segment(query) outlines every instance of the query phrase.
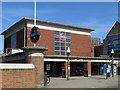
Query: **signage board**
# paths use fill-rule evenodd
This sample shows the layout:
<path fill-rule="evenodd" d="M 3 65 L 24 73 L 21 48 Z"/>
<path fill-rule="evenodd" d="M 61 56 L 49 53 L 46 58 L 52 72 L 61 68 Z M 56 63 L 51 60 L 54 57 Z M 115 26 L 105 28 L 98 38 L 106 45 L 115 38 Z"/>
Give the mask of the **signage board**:
<path fill-rule="evenodd" d="M 60 34 L 60 39 L 63 40 L 67 39 L 66 38 L 66 35 L 63 33 Z"/>
<path fill-rule="evenodd" d="M 31 42 L 36 43 L 39 39 L 40 35 L 40 31 L 39 28 L 34 26 L 31 30 L 30 36 Z"/>

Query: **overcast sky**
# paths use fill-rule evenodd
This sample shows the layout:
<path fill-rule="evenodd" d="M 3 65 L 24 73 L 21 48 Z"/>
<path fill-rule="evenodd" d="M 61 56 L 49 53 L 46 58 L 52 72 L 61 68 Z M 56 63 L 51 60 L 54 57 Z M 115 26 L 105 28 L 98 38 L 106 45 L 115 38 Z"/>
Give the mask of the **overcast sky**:
<path fill-rule="evenodd" d="M 95 31 L 93 32 L 91 32 L 91 36 L 94 37 L 98 37 L 102 39 L 102 37 L 105 37 L 115 23 L 118 19 L 118 3 L 116 2 L 79 2 L 55 2 L 57 3 L 51 2 L 37 2 L 37 19 L 49 21 L 72 25 L 89 28 L 95 29 Z M 3 2 L 2 5 L 2 29 L 0 32 L 0 33 L 2 32 L 14 24 L 18 21 L 25 17 L 34 18 L 34 3 L 32 2 Z M 4 37 L 0 36 L 0 41 L 2 44 L 0 47 L 0 49 L 3 49 L 3 38 Z"/>

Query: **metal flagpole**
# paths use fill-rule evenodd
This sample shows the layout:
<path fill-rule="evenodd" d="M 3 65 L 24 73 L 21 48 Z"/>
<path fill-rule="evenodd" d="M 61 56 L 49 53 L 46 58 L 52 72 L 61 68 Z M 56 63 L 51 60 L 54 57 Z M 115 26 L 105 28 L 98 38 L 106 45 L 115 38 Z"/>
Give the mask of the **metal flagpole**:
<path fill-rule="evenodd" d="M 36 26 L 36 0 L 35 0 L 34 5 L 34 26 Z M 34 48 L 36 45 L 36 43 L 34 43 Z"/>

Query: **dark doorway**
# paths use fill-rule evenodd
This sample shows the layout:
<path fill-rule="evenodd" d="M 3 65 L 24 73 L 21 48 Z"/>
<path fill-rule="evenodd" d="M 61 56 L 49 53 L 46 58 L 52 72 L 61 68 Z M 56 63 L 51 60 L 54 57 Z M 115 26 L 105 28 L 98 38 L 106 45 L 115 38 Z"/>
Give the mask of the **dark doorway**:
<path fill-rule="evenodd" d="M 91 74 L 94 75 L 100 75 L 100 63 L 96 62 L 92 63 L 91 64 Z"/>
<path fill-rule="evenodd" d="M 84 63 L 82 62 L 72 62 L 70 65 L 70 75 L 73 76 L 80 76 L 84 75 Z"/>
<path fill-rule="evenodd" d="M 47 75 L 51 75 L 49 76 L 54 77 L 62 76 L 62 66 L 63 62 L 45 62 L 44 65 L 44 72 L 47 72 Z"/>
<path fill-rule="evenodd" d="M 56 76 L 62 76 L 62 63 L 56 63 Z"/>

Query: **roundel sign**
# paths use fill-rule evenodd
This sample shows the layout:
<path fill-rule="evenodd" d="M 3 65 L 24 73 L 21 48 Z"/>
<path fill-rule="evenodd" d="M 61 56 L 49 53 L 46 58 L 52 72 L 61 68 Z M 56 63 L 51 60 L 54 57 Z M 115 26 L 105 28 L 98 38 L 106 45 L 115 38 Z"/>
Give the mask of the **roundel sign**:
<path fill-rule="evenodd" d="M 60 34 L 60 39 L 63 40 L 67 39 L 66 38 L 65 34 L 63 33 Z"/>
<path fill-rule="evenodd" d="M 31 42 L 35 43 L 39 40 L 40 32 L 39 28 L 34 26 L 31 30 L 30 36 Z"/>

